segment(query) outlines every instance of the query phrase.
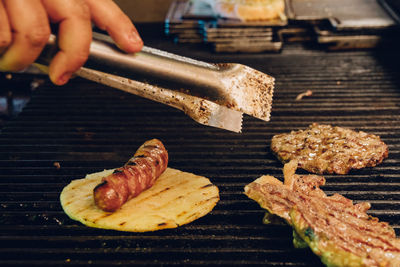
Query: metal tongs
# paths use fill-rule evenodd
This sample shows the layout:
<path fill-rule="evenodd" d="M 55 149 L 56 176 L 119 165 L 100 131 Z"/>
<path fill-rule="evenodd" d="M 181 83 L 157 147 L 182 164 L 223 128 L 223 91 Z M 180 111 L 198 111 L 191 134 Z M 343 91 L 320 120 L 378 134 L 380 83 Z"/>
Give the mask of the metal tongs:
<path fill-rule="evenodd" d="M 206 125 L 221 128 L 235 132 L 241 132 L 242 124 L 242 112 L 269 122 L 272 101 L 272 97 L 274 85 L 274 78 L 251 68 L 240 64 L 211 64 L 176 55 L 148 47 L 143 47 L 142 51 L 134 54 L 127 54 L 121 51 L 108 36 L 94 33 L 89 58 L 85 66 L 78 70 L 75 74 L 86 79 L 103 84 L 180 109 L 197 122 Z M 49 40 L 47 45 L 37 62 L 46 65 L 58 49 L 56 38 L 53 34 Z"/>

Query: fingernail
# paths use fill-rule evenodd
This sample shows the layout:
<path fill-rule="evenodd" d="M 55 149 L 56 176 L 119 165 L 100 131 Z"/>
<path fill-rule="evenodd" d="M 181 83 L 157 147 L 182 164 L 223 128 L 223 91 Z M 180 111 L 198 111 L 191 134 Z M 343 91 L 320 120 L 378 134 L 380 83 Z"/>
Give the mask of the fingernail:
<path fill-rule="evenodd" d="M 129 36 L 130 41 L 134 43 L 143 43 L 142 39 L 141 38 L 137 32 L 133 31 Z"/>
<path fill-rule="evenodd" d="M 57 81 L 57 82 L 59 85 L 63 85 L 66 84 L 71 77 L 72 76 L 72 72 L 66 72 L 60 76 Z"/>

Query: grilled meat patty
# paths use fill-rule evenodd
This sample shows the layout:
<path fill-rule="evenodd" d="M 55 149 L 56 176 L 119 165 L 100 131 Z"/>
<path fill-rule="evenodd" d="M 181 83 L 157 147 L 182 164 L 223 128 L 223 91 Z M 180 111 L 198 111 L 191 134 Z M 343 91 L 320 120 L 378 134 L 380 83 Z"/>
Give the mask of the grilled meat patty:
<path fill-rule="evenodd" d="M 319 174 L 326 173 L 346 174 L 352 169 L 360 169 L 366 167 L 374 167 L 388 157 L 388 147 L 378 136 L 366 133 L 362 131 L 356 132 L 350 129 L 314 123 L 308 129 L 275 135 L 271 141 L 271 149 L 281 162 L 285 163 L 291 160 L 297 160 L 300 168 L 304 169 L 310 172 Z"/>
<path fill-rule="evenodd" d="M 328 196 L 318 187 L 325 183 L 325 178 L 314 175 L 295 175 L 297 161 L 292 161 L 284 166 L 285 181 L 283 183 L 271 176 L 263 176 L 245 187 L 245 194 L 250 198 L 256 201 L 269 212 L 286 220 L 294 229 L 297 236 L 307 243 L 314 253 L 320 257 L 323 263 L 329 266 L 400 266 L 400 239 L 396 238 L 394 230 L 385 222 L 381 222 L 376 218 L 369 216 L 366 212 L 370 207 L 370 203 L 364 202 L 355 204 L 350 200 L 339 194 Z"/>

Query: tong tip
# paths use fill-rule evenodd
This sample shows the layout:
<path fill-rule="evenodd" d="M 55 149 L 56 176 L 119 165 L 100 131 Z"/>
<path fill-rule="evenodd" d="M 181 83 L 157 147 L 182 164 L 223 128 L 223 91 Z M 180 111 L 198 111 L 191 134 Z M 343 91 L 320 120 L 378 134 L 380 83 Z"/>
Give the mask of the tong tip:
<path fill-rule="evenodd" d="M 207 100 L 202 99 L 196 103 L 196 106 L 193 106 L 186 110 L 184 110 L 186 114 L 190 116 L 192 119 L 201 124 L 209 126 L 223 129 L 238 133 L 240 133 L 242 128 L 243 113 L 226 107 Z M 194 104 L 193 100 L 191 103 Z"/>

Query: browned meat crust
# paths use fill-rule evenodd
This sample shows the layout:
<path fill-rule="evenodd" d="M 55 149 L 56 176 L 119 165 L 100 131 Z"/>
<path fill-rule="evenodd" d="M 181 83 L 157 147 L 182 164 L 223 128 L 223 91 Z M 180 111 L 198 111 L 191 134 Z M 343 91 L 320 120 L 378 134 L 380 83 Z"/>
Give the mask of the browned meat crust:
<path fill-rule="evenodd" d="M 338 127 L 333 127 L 329 125 L 321 125 L 314 123 L 305 130 L 293 131 L 289 133 L 279 134 L 274 136 L 271 141 L 271 150 L 275 153 L 279 160 L 285 163 L 296 159 L 299 163 L 299 167 L 313 173 L 321 174 L 326 173 L 346 174 L 352 169 L 360 169 L 366 167 L 374 167 L 388 157 L 388 147 L 378 136 L 360 131 L 359 133 L 346 128 Z"/>
<path fill-rule="evenodd" d="M 137 150 L 135 154 L 124 166 L 117 169 L 110 175 L 103 178 L 101 183 L 95 187 L 93 192 L 96 205 L 104 211 L 114 211 L 121 207 L 128 200 L 138 195 L 143 191 L 151 187 L 159 176 L 164 172 L 168 164 L 168 154 L 162 142 L 156 139 L 147 141 Z"/>
<path fill-rule="evenodd" d="M 294 174 L 293 170 L 298 163 L 293 161 L 285 165 L 286 171 L 284 185 L 272 177 L 266 178 L 260 178 L 245 187 L 245 194 L 256 201 L 271 213 L 280 216 L 293 226 L 297 234 L 308 244 L 315 254 L 321 257 L 322 261 L 330 266 L 400 266 L 400 240 L 396 238 L 394 230 L 385 222 L 381 222 L 376 218 L 368 215 L 366 211 L 370 208 L 370 204 L 365 202 L 355 204 L 350 200 L 339 194 L 328 196 L 318 187 L 325 182 L 324 178 L 314 175 L 303 176 Z"/>

